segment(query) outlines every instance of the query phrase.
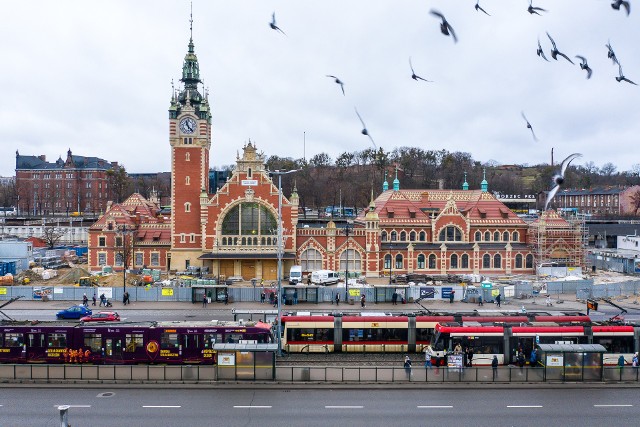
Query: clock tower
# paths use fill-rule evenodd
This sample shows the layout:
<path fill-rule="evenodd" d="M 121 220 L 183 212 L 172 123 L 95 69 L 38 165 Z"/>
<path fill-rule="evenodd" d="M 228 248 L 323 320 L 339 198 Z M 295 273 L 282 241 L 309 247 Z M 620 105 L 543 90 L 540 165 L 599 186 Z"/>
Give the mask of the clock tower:
<path fill-rule="evenodd" d="M 208 101 L 208 93 L 203 89 L 201 93 L 198 87 L 202 85 L 197 57 L 195 53 L 191 27 L 191 35 L 182 68 L 182 87 L 173 90 L 169 111 L 169 140 L 171 148 L 171 236 L 170 269 L 183 270 L 190 265 L 199 265 L 198 257 L 202 252 L 204 229 L 201 218 L 206 216 L 206 212 L 201 212 L 201 198 L 208 198 L 209 180 L 208 176 L 209 164 L 209 152 L 211 144 L 211 114 Z"/>

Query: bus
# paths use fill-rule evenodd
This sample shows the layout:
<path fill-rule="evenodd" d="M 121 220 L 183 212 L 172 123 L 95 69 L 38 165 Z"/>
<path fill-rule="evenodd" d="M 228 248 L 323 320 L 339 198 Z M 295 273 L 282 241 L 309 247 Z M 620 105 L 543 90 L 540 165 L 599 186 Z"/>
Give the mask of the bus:
<path fill-rule="evenodd" d="M 15 216 L 17 215 L 17 211 L 16 207 L 0 207 L 0 216 Z"/>
<path fill-rule="evenodd" d="M 333 217 L 338 218 L 352 218 L 356 216 L 356 209 L 353 207 L 329 206 L 327 206 L 324 211 L 324 217 L 331 218 Z"/>

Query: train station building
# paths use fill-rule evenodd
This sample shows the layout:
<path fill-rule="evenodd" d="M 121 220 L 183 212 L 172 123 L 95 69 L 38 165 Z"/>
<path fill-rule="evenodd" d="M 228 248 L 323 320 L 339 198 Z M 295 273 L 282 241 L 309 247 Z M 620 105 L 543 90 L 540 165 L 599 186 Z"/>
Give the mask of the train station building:
<path fill-rule="evenodd" d="M 484 178 L 479 189 L 470 189 L 466 181 L 457 189 L 401 189 L 397 174 L 390 187 L 386 180 L 376 198 L 373 193 L 368 208 L 351 223 L 330 221 L 313 225 L 299 223 L 297 189 L 281 198 L 276 183 L 265 167 L 265 158 L 252 142 L 245 143 L 237 157 L 235 169 L 222 186 L 213 193 L 209 184 L 209 162 L 213 129 L 208 93 L 200 93 L 201 81 L 193 40 L 190 39 L 182 70 L 182 87 L 173 93 L 169 109 L 169 139 L 171 162 L 171 210 L 165 213 L 156 202 L 136 194 L 121 204 L 110 203 L 105 213 L 91 228 L 89 234 L 89 266 L 92 271 L 100 270 L 106 264 L 116 268 L 149 266 L 167 271 L 184 271 L 192 267 L 203 267 L 210 275 L 274 280 L 277 276 L 279 207 L 282 220 L 282 256 L 285 274 L 292 265 L 301 265 L 304 274 L 323 269 L 354 273 L 366 277 L 408 273 L 431 275 L 453 274 L 477 274 L 491 276 L 534 274 L 536 265 L 544 261 L 568 262 L 582 266 L 582 234 L 579 226 L 557 215 L 555 211 L 547 211 L 534 223 L 525 222 L 488 191 L 489 183 Z M 123 258 L 127 246 L 131 255 Z M 544 243 L 543 249 L 533 246 Z"/>

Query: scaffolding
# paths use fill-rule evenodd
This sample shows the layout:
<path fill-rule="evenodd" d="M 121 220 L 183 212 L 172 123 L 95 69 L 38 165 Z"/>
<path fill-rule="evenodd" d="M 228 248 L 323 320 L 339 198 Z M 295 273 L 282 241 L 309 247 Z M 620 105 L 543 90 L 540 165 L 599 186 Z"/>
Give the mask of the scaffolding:
<path fill-rule="evenodd" d="M 588 242 L 588 230 L 585 224 L 584 217 L 580 216 L 561 217 L 556 211 L 550 210 L 542 213 L 538 219 L 529 225 L 528 236 L 528 241 L 531 251 L 534 255 L 534 261 L 537 267 L 544 265 L 563 264 L 569 267 L 580 267 L 584 269 L 586 265 L 585 254 L 585 249 Z"/>

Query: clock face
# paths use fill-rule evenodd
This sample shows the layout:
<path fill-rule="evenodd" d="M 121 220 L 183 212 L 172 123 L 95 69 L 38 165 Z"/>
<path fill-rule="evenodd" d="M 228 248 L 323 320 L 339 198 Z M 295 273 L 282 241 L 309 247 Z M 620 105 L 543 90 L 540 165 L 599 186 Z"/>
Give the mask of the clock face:
<path fill-rule="evenodd" d="M 183 133 L 187 134 L 191 134 L 195 132 L 196 126 L 196 121 L 189 117 L 182 119 L 180 123 L 180 129 Z"/>

